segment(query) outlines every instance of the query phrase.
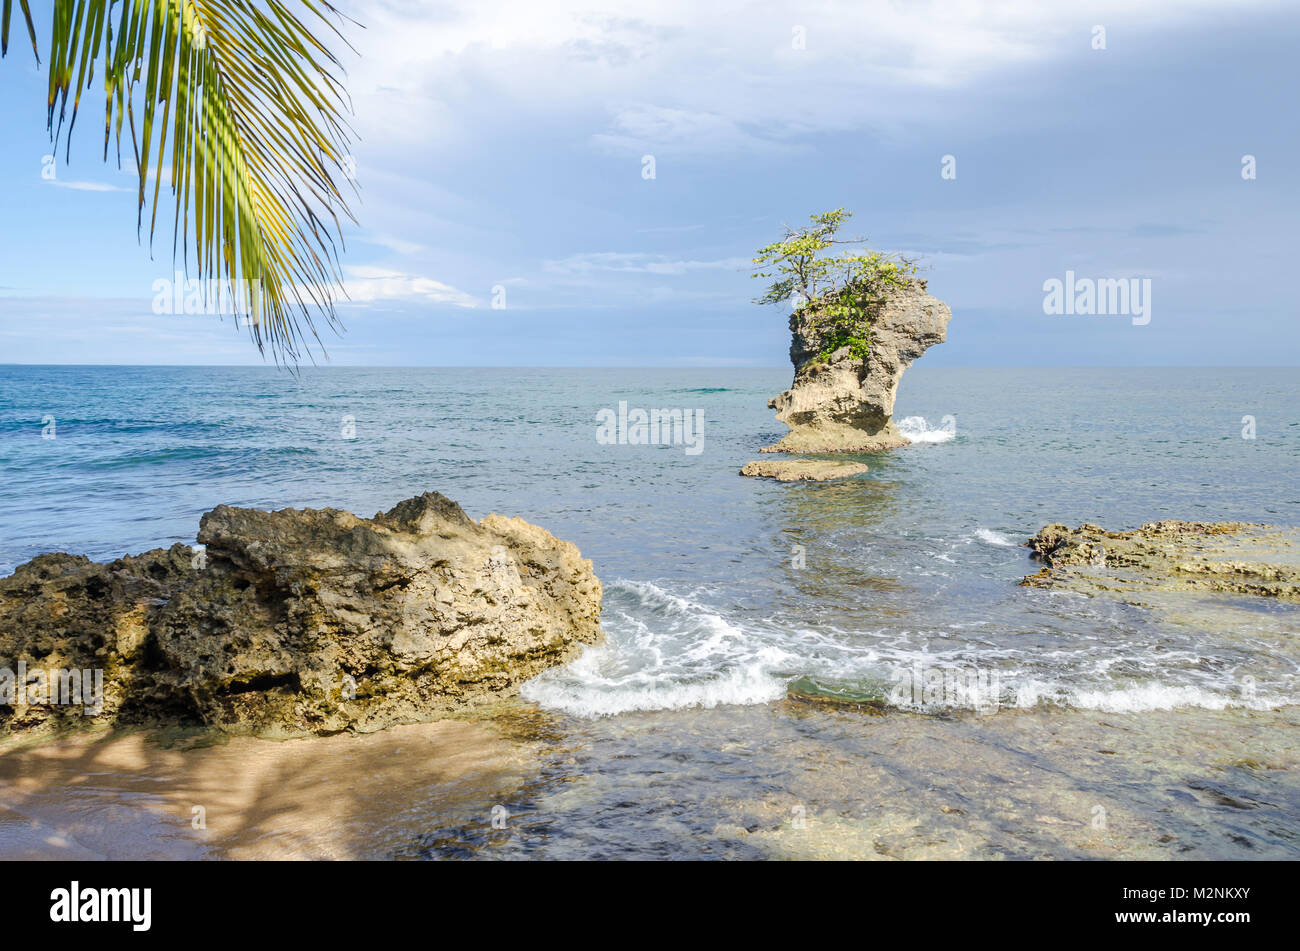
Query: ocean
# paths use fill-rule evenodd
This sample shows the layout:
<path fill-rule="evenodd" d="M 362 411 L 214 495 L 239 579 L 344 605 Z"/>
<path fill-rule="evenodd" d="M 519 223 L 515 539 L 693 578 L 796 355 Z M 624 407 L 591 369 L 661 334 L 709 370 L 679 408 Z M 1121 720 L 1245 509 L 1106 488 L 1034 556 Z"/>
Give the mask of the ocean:
<path fill-rule="evenodd" d="M 1282 767 L 1296 756 L 1295 710 L 1300 708 L 1300 608 L 1242 597 L 1198 596 L 1142 603 L 1016 585 L 1037 568 L 1023 543 L 1045 524 L 1093 522 L 1118 530 L 1165 518 L 1257 521 L 1300 527 L 1300 377 L 1294 368 L 930 368 L 921 363 L 903 377 L 894 418 L 915 444 L 889 454 L 859 456 L 871 472 L 839 483 L 785 484 L 739 477 L 738 468 L 785 432 L 765 402 L 790 384 L 789 369 L 526 369 L 46 367 L 0 367 L 0 575 L 40 552 L 60 549 L 103 559 L 194 539 L 200 514 L 221 503 L 262 508 L 338 506 L 367 516 L 423 491 L 441 491 L 477 519 L 492 511 L 523 517 L 578 545 L 604 583 L 606 644 L 528 683 L 513 718 L 544 752 L 534 775 L 508 792 L 519 831 L 511 836 L 465 832 L 477 819 L 440 815 L 373 846 L 384 856 L 686 857 L 857 853 L 883 857 L 1153 855 L 1186 848 L 1197 857 L 1300 854 L 1300 793 Z M 1137 785 L 1124 806 L 1149 833 L 1096 848 L 1046 824 L 1026 832 L 1029 813 L 1054 808 L 1093 835 L 1097 789 L 1061 777 L 1087 746 L 1108 786 Z M 954 689 L 909 691 L 888 717 L 795 704 L 787 695 L 792 682 L 837 691 L 900 684 L 933 670 L 975 672 Z M 598 417 L 627 408 L 675 409 L 702 421 L 697 451 L 680 442 L 640 445 L 598 438 Z M 1259 769 L 1238 768 L 1198 805 L 1158 791 L 1187 781 L 1189 737 L 1229 733 Z M 929 825 L 916 816 L 937 784 L 968 800 Z M 1131 775 L 1112 752 L 1124 730 L 1145 758 Z M 1265 806 L 1232 812 L 1237 831 L 1225 831 L 1209 813 L 1254 796 Z M 1053 777 L 1009 795 L 1005 772 Z"/>

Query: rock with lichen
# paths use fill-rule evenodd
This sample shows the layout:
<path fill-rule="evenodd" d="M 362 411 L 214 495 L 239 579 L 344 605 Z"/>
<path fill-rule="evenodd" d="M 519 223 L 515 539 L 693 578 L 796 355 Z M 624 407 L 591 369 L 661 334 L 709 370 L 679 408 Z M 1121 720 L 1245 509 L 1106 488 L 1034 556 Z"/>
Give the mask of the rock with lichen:
<path fill-rule="evenodd" d="M 105 691 L 116 698 L 96 720 L 199 723 L 231 732 L 275 737 L 380 729 L 389 725 L 433 719 L 465 706 L 501 696 L 543 670 L 571 658 L 583 645 L 600 642 L 601 584 L 575 546 L 522 519 L 491 515 L 475 523 L 452 500 L 426 492 L 368 520 L 337 509 L 264 511 L 221 506 L 203 516 L 197 540 L 207 548 L 202 559 L 192 559 L 185 545 L 104 566 L 68 556 L 40 556 L 0 584 L 0 662 L 21 650 L 78 665 L 105 666 Z M 0 706 L 0 724 L 14 732 L 34 724 L 26 712 Z"/>

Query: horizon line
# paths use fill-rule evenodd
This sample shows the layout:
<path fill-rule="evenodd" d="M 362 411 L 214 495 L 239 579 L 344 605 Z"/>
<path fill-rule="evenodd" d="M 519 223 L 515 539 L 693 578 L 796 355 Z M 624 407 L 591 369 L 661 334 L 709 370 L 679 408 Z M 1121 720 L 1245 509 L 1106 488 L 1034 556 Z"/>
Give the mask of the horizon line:
<path fill-rule="evenodd" d="M 38 368 L 47 369 L 70 368 L 171 369 L 234 369 L 238 368 L 288 370 L 408 369 L 481 369 L 520 370 L 524 369 L 613 370 L 646 369 L 679 370 L 760 370 L 791 369 L 791 363 L 742 365 L 728 364 L 407 364 L 316 364 L 279 365 L 272 363 L 180 364 L 158 363 L 34 363 L 0 362 L 0 368 Z M 1274 364 L 1213 364 L 1175 363 L 1159 364 L 1067 363 L 1015 364 L 941 364 L 920 365 L 920 369 L 1291 369 L 1300 368 L 1299 362 Z M 907 369 L 917 369 L 917 363 Z"/>

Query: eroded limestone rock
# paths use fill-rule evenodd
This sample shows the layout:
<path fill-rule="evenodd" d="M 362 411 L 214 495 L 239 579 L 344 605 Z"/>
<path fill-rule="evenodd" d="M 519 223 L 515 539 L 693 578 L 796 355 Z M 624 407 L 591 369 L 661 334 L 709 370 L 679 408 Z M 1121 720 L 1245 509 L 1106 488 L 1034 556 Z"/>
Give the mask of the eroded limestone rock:
<path fill-rule="evenodd" d="M 265 511 L 220 506 L 202 517 L 198 539 L 207 550 L 197 568 L 186 545 L 104 565 L 65 555 L 42 555 L 0 583 L 0 665 L 23 654 L 44 664 L 105 667 L 106 717 L 111 721 L 189 721 L 240 733 L 274 736 L 373 730 L 397 723 L 426 721 L 469 703 L 495 697 L 600 639 L 601 585 L 576 547 L 521 519 L 491 515 L 476 523 L 446 497 L 426 492 L 368 520 L 336 509 Z M 0 707 L 0 723 L 12 731 L 43 723 L 50 712 L 20 705 Z"/>
<path fill-rule="evenodd" d="M 944 341 L 951 312 L 947 305 L 927 293 L 925 280 L 915 279 L 908 285 L 893 291 L 873 319 L 869 354 L 865 361 L 854 356 L 846 346 L 823 358 L 817 356 L 823 348 L 816 307 L 799 308 L 791 316 L 792 344 L 790 354 L 796 372 L 791 388 L 769 401 L 769 407 L 777 411 L 777 419 L 789 426 L 792 432 L 762 452 L 818 453 L 843 451 L 872 452 L 907 445 L 910 441 L 899 432 L 892 421 L 895 397 L 903 372 L 928 348 Z"/>

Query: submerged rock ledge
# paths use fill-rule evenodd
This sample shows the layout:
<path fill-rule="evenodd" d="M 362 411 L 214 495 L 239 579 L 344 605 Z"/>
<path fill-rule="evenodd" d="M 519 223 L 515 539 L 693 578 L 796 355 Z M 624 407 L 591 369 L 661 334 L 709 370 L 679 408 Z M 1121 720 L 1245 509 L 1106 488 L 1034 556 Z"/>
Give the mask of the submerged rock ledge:
<path fill-rule="evenodd" d="M 1041 571 L 1023 578 L 1021 585 L 1110 591 L 1147 590 L 1199 591 L 1254 595 L 1300 602 L 1300 530 L 1253 523 L 1231 522 L 1202 522 L 1169 520 L 1144 524 L 1140 529 L 1112 533 L 1090 522 L 1073 529 L 1061 524 L 1046 525 L 1029 543 L 1034 556 L 1047 564 Z"/>
<path fill-rule="evenodd" d="M 748 462 L 739 470 L 739 474 L 747 477 L 768 478 L 783 482 L 812 481 L 820 482 L 846 478 L 868 472 L 870 468 L 866 464 L 845 460 L 801 459 L 767 459 Z"/>
<path fill-rule="evenodd" d="M 469 704 L 498 697 L 543 670 L 568 660 L 582 645 L 600 643 L 601 584 L 576 547 L 521 519 L 490 515 L 476 524 L 456 504 L 438 493 L 424 493 L 368 520 L 338 509 L 262 511 L 221 506 L 203 516 L 198 537 L 203 553 L 180 544 L 103 564 L 67 554 L 40 555 L 0 581 L 0 667 L 37 671 L 102 670 L 102 696 L 93 715 L 88 697 L 81 705 L 53 704 L 56 674 L 43 697 L 15 686 L 0 701 L 0 734 L 73 729 L 96 723 L 205 725 L 233 733 L 278 737 L 381 729 L 391 725 L 431 720 Z"/>

